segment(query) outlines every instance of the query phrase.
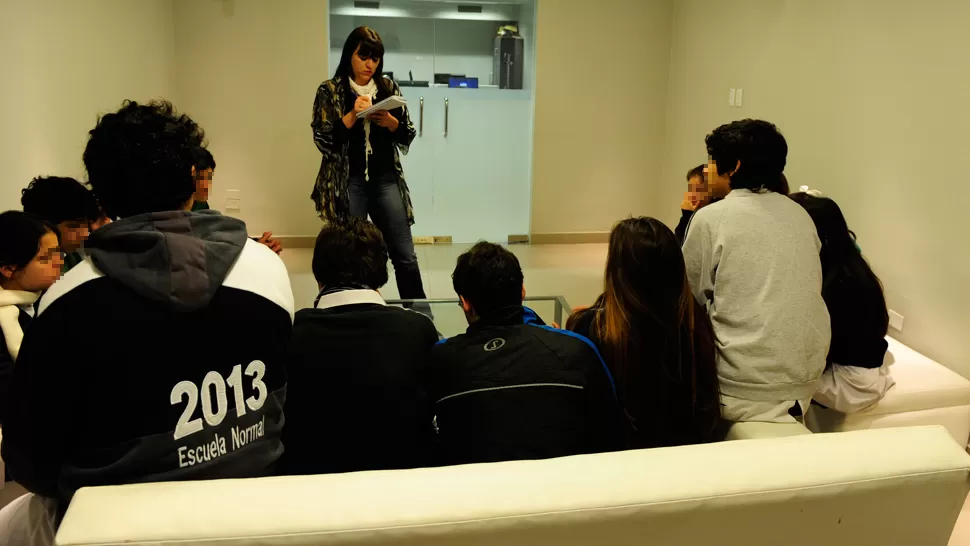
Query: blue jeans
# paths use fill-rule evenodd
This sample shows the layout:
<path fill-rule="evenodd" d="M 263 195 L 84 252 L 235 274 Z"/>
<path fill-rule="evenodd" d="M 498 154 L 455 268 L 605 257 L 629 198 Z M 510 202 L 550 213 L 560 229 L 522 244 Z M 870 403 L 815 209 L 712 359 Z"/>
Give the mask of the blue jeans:
<path fill-rule="evenodd" d="M 406 210 L 400 191 L 398 175 L 392 172 L 366 182 L 363 176 L 351 177 L 348 186 L 348 192 L 351 216 L 365 220 L 369 216 L 381 232 L 387 246 L 390 259 L 394 268 L 398 288 L 401 299 L 426 299 Z"/>

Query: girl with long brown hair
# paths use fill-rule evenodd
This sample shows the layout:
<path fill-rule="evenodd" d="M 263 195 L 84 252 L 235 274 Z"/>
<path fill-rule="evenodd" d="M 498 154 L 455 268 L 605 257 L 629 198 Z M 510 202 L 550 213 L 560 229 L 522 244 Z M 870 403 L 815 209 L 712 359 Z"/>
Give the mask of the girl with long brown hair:
<path fill-rule="evenodd" d="M 640 217 L 623 220 L 613 228 L 610 238 L 603 293 L 591 308 L 577 312 L 567 321 L 567 328 L 589 338 L 596 344 L 614 376 L 620 402 L 624 412 L 627 446 L 636 449 L 702 443 L 716 440 L 720 414 L 720 405 L 716 364 L 716 344 L 712 326 L 707 314 L 693 296 L 687 278 L 679 241 L 671 230 L 655 218 Z"/>

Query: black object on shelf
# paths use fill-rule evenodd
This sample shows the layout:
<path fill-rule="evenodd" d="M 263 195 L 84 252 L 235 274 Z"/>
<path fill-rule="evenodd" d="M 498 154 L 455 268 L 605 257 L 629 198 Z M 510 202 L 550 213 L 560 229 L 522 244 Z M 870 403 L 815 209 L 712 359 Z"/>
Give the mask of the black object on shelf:
<path fill-rule="evenodd" d="M 524 49 L 524 40 L 521 36 L 513 35 L 496 36 L 493 63 L 493 76 L 497 85 L 502 89 L 523 89 Z"/>
<path fill-rule="evenodd" d="M 434 84 L 449 84 L 450 78 L 466 78 L 465 74 L 454 74 L 438 73 L 434 73 Z"/>
<path fill-rule="evenodd" d="M 427 81 L 413 80 L 413 74 L 410 70 L 408 73 L 410 79 L 408 80 L 397 82 L 400 87 L 429 87 L 429 82 Z"/>

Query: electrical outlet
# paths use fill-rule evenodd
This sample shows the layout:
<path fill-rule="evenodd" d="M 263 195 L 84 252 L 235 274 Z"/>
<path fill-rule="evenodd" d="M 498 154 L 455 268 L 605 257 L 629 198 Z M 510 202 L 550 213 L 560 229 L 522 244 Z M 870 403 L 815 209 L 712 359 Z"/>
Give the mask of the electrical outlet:
<path fill-rule="evenodd" d="M 413 240 L 414 244 L 425 245 L 431 245 L 435 243 L 435 237 L 431 236 L 424 236 L 422 237 L 414 237 Z"/>
<path fill-rule="evenodd" d="M 898 313 L 892 310 L 888 310 L 889 320 L 889 326 L 895 330 L 902 332 L 903 328 L 904 321 L 904 317 Z"/>

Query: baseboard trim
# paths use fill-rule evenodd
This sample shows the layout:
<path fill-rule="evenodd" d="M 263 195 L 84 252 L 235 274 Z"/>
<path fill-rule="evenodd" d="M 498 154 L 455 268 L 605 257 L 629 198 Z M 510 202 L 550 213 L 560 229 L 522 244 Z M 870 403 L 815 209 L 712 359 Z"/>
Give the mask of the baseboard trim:
<path fill-rule="evenodd" d="M 582 244 L 605 243 L 609 242 L 609 232 L 583 232 L 561 233 L 534 233 L 530 236 L 532 245 L 551 244 Z"/>

